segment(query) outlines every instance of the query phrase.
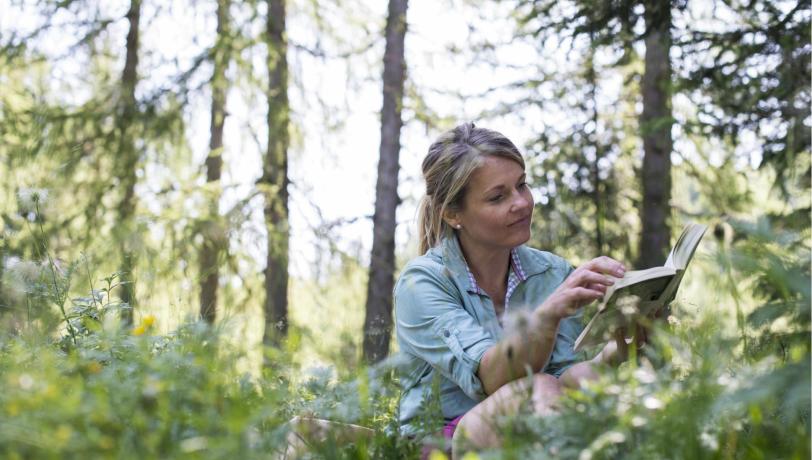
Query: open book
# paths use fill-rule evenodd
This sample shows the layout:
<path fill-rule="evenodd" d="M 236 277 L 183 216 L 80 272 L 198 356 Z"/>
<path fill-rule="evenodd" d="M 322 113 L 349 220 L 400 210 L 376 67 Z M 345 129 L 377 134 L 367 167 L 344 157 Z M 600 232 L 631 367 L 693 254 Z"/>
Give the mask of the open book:
<path fill-rule="evenodd" d="M 703 225 L 693 223 L 686 226 L 677 241 L 663 266 L 640 270 L 626 272 L 623 278 L 615 279 L 615 284 L 609 287 L 599 304 L 596 312 L 574 343 L 574 348 L 577 352 L 584 347 L 606 342 L 613 337 L 613 333 L 620 327 L 628 326 L 628 331 L 634 331 L 633 325 L 642 317 L 652 317 L 674 299 L 686 269 L 707 227 Z"/>

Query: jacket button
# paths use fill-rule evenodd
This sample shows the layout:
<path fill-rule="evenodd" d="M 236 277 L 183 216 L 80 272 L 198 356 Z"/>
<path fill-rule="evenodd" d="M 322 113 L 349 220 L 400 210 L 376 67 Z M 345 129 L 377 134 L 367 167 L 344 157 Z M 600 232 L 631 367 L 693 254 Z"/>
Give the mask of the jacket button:
<path fill-rule="evenodd" d="M 444 330 L 443 333 L 444 337 L 448 338 L 450 336 L 450 332 L 448 330 Z"/>

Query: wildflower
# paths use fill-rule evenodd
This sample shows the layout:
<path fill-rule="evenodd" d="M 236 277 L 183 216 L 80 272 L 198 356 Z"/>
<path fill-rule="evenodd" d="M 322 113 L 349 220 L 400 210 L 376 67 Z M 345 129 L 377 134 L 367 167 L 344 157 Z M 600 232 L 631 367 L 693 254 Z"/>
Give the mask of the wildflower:
<path fill-rule="evenodd" d="M 156 319 L 154 315 L 145 315 L 142 319 L 141 324 L 133 328 L 132 333 L 135 336 L 139 336 L 143 335 L 150 329 L 151 329 L 154 324 Z"/>
<path fill-rule="evenodd" d="M 48 195 L 48 189 L 30 188 L 22 188 L 17 191 L 18 206 L 21 213 L 36 212 L 38 207 L 41 207 L 42 204 L 47 201 Z"/>
<path fill-rule="evenodd" d="M 11 276 L 20 282 L 29 285 L 37 282 L 42 277 L 42 266 L 34 261 L 22 260 L 15 257 L 10 257 L 6 264 L 6 268 L 9 272 Z"/>
<path fill-rule="evenodd" d="M 438 450 L 434 449 L 436 450 L 432 450 L 429 456 L 429 460 L 448 460 L 448 457 L 442 451 Z"/>
<path fill-rule="evenodd" d="M 12 301 L 20 301 L 24 299 L 26 295 L 35 294 L 41 290 L 42 283 L 43 267 L 36 262 L 24 260 L 12 256 L 6 259 L 4 272 L 2 282 L 5 286 L 4 292 Z"/>
<path fill-rule="evenodd" d="M 146 328 L 150 327 L 154 324 L 155 320 L 156 319 L 154 315 L 145 315 L 142 319 L 142 323 Z"/>

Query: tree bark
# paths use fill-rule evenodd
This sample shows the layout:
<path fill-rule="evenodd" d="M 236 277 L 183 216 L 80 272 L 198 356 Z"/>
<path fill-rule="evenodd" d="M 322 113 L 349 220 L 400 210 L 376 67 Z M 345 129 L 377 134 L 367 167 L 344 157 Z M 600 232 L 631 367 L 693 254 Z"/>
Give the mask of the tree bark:
<path fill-rule="evenodd" d="M 229 41 L 228 37 L 230 0 L 217 0 L 217 40 L 214 51 L 214 67 L 211 82 L 212 97 L 210 131 L 210 150 L 205 162 L 208 190 L 211 194 L 207 196 L 209 203 L 209 221 L 203 223 L 212 227 L 212 231 L 204 233 L 203 245 L 200 254 L 200 316 L 210 324 L 214 323 L 217 313 L 217 303 L 219 272 L 219 260 L 225 240 L 225 235 L 219 223 L 219 212 L 220 184 L 222 165 L 223 134 L 226 111 L 227 93 L 229 84 L 226 78 L 226 71 L 229 61 Z"/>
<path fill-rule="evenodd" d="M 645 69 L 642 81 L 643 111 L 640 119 L 644 148 L 642 175 L 643 199 L 641 215 L 642 227 L 637 266 L 641 268 L 656 266 L 664 263 L 670 242 L 669 222 L 671 189 L 671 158 L 672 144 L 671 129 L 673 122 L 671 109 L 672 75 L 669 54 L 671 43 L 671 3 L 666 0 L 651 0 L 646 3 L 645 17 L 647 32 L 645 39 Z"/>
<path fill-rule="evenodd" d="M 118 206 L 117 227 L 122 258 L 121 271 L 122 280 L 121 299 L 132 307 L 124 312 L 123 319 L 125 323 L 132 323 L 133 311 L 136 302 L 134 272 L 136 256 L 129 242 L 133 231 L 132 222 L 135 211 L 135 201 L 134 190 L 137 179 L 136 172 L 139 156 L 135 145 L 132 131 L 137 113 L 135 90 L 138 79 L 137 73 L 139 45 L 139 27 L 141 7 L 141 0 L 132 0 L 126 16 L 130 24 L 126 41 L 126 49 L 125 66 L 122 73 L 121 88 L 117 121 L 117 128 L 119 136 L 119 148 L 116 171 L 123 194 Z"/>
<path fill-rule="evenodd" d="M 395 260 L 394 248 L 396 223 L 396 211 L 399 201 L 397 189 L 399 166 L 400 132 L 402 125 L 401 113 L 405 72 L 404 42 L 407 25 L 406 18 L 408 0 L 390 0 L 385 34 L 386 38 L 383 77 L 383 99 L 380 146 L 375 209 L 373 221 L 374 227 L 373 244 L 371 254 L 364 326 L 363 354 L 366 362 L 375 363 L 388 356 L 392 324 L 392 292 L 394 280 Z"/>
<path fill-rule="evenodd" d="M 601 192 L 602 185 L 600 175 L 600 162 L 603 156 L 603 147 L 599 135 L 599 121 L 597 87 L 598 84 L 595 66 L 595 51 L 594 34 L 590 33 L 590 49 L 588 58 L 586 79 L 589 86 L 589 96 L 592 102 L 591 120 L 594 126 L 590 141 L 595 150 L 595 158 L 591 165 L 591 171 L 593 185 L 592 198 L 595 209 L 595 235 L 596 255 L 604 255 L 603 216 L 604 212 L 602 204 L 604 199 Z"/>
<path fill-rule="evenodd" d="M 262 341 L 267 344 L 279 344 L 287 334 L 288 326 L 288 256 L 289 238 L 288 203 L 288 171 L 287 152 L 289 144 L 289 123 L 288 78 L 285 0 L 269 0 L 266 24 L 266 39 L 268 52 L 267 63 L 269 74 L 269 83 L 267 95 L 268 108 L 267 119 L 268 137 L 263 176 L 260 180 L 260 185 L 265 197 L 264 215 L 268 232 L 267 253 L 267 262 L 265 272 L 265 329 Z"/>

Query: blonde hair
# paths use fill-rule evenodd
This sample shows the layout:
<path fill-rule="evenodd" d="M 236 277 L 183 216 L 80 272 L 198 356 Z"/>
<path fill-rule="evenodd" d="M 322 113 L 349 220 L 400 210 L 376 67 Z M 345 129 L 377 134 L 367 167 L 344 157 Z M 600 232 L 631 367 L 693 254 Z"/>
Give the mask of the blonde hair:
<path fill-rule="evenodd" d="M 517 147 L 506 137 L 498 132 L 482 128 L 476 128 L 473 123 L 465 123 L 441 135 L 430 147 L 422 165 L 422 171 L 426 186 L 426 193 L 419 206 L 418 222 L 420 239 L 419 250 L 421 254 L 438 244 L 441 239 L 453 231 L 443 218 L 448 210 L 461 210 L 463 197 L 471 175 L 482 164 L 482 158 L 486 156 L 500 156 L 516 162 L 524 169 L 525 162 Z"/>

